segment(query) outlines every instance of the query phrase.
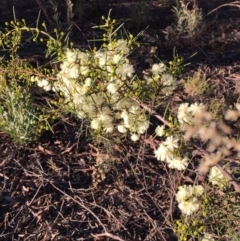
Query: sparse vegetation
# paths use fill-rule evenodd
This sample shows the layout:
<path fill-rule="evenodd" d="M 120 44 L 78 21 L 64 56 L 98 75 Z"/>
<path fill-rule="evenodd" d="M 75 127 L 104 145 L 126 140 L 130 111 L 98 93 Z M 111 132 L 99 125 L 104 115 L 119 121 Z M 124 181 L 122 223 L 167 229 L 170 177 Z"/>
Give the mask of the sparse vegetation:
<path fill-rule="evenodd" d="M 45 17 L 45 22 L 40 13 L 31 25 L 24 19 L 18 20 L 17 5 L 13 13 L 13 19 L 4 21 L 0 34 L 0 49 L 3 54 L 0 60 L 0 152 L 1 208 L 0 221 L 0 240 L 96 240 L 207 241 L 237 241 L 239 236 L 240 217 L 239 213 L 240 173 L 239 155 L 240 147 L 238 128 L 240 116 L 239 85 L 236 79 L 228 79 L 237 75 L 238 63 L 232 64 L 228 70 L 199 68 L 195 46 L 208 61 L 212 59 L 212 53 L 208 52 L 210 33 L 203 29 L 206 9 L 196 2 L 178 1 L 156 6 L 175 10 L 171 18 L 173 35 L 164 31 L 168 25 L 163 26 L 160 38 L 150 24 L 156 19 L 152 14 L 158 1 L 125 1 L 131 23 L 128 30 L 121 21 L 112 17 L 115 5 L 111 2 L 112 11 L 104 1 L 51 1 L 45 5 L 39 0 L 34 5 L 41 8 Z M 89 6 L 109 13 L 93 21 L 88 15 Z M 130 32 L 140 31 L 148 23 L 150 32 L 141 32 L 135 36 Z M 172 58 L 165 54 L 175 41 Z M 28 49 L 39 51 L 38 55 L 27 56 Z M 83 35 L 81 44 L 75 41 Z M 210 15 L 215 11 L 213 7 L 206 16 Z M 83 32 L 83 23 L 88 26 Z M 181 48 L 185 43 L 189 48 Z M 198 38 L 201 44 L 195 42 Z"/>
<path fill-rule="evenodd" d="M 184 82 L 184 89 L 187 94 L 190 95 L 194 96 L 195 95 L 201 95 L 206 94 L 207 91 L 211 92 L 211 86 L 209 86 L 208 81 L 206 78 L 205 74 L 200 71 L 202 70 L 198 70 L 192 77 L 187 77 L 189 78 L 185 81 Z"/>

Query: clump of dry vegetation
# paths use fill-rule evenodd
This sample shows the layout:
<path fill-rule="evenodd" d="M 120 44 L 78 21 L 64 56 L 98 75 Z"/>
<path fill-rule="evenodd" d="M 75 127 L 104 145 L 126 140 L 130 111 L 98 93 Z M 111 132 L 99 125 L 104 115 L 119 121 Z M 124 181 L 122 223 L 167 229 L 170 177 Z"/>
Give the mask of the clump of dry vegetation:
<path fill-rule="evenodd" d="M 210 86 L 208 81 L 206 77 L 206 74 L 204 73 L 200 70 L 199 70 L 191 77 L 187 77 L 189 78 L 185 81 L 184 82 L 184 89 L 187 94 L 190 95 L 194 96 L 195 95 L 203 95 L 207 93 L 209 91 L 211 91 L 211 86 Z"/>

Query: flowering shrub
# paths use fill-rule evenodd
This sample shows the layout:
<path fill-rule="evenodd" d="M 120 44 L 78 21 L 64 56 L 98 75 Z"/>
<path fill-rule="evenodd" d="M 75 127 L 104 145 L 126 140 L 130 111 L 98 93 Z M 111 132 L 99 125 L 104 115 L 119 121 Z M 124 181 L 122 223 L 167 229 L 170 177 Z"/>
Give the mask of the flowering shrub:
<path fill-rule="evenodd" d="M 90 51 L 81 51 L 78 49 L 65 49 L 62 58 L 61 69 L 56 76 L 57 80 L 53 82 L 33 75 L 32 81 L 36 81 L 38 86 L 47 91 L 52 90 L 56 92 L 61 93 L 65 100 L 66 109 L 72 109 L 79 119 L 87 118 L 90 122 L 90 128 L 97 134 L 106 134 L 118 131 L 120 134 L 130 133 L 131 140 L 135 141 L 139 140 L 140 135 L 144 134 L 150 126 L 149 115 L 131 98 L 134 97 L 143 100 L 147 98 L 151 99 L 152 95 L 159 94 L 166 97 L 171 95 L 177 86 L 176 78 L 172 75 L 168 73 L 166 64 L 161 63 L 152 65 L 152 73 L 150 77 L 145 77 L 145 81 L 141 81 L 134 75 L 135 71 L 133 66 L 130 62 L 128 56 L 135 43 L 133 36 L 129 34 L 128 40 L 116 38 L 114 29 L 115 21 L 108 18 L 102 27 L 106 28 L 106 33 L 103 35 L 105 42 L 101 48 Z M 147 85 L 147 95 L 145 91 Z"/>
<path fill-rule="evenodd" d="M 130 34 L 126 34 L 126 39 L 118 36 L 118 31 L 122 26 L 116 27 L 116 22 L 107 17 L 99 28 L 105 31 L 103 35 L 103 44 L 99 49 L 83 50 L 63 45 L 62 40 L 63 34 L 58 34 L 55 29 L 56 40 L 48 34 L 44 25 L 45 31 L 27 27 L 25 23 L 15 22 L 10 24 L 11 30 L 0 34 L 2 47 L 11 50 L 10 61 L 6 65 L 3 60 L 0 67 L 3 73 L 0 77 L 0 101 L 0 128 L 22 143 L 37 139 L 43 130 L 51 129 L 47 120 L 52 110 L 46 114 L 44 108 L 33 104 L 33 96 L 29 93 L 31 88 L 39 87 L 44 94 L 49 92 L 59 99 L 53 102 L 46 100 L 48 106 L 56 111 L 55 106 L 67 113 L 74 113 L 79 120 L 85 119 L 94 136 L 107 136 L 111 142 L 113 134 L 121 139 L 129 136 L 132 142 L 139 141 L 141 136 L 146 133 L 151 125 L 150 120 L 151 115 L 158 116 L 157 107 L 161 105 L 167 113 L 167 107 L 161 103 L 166 103 L 178 86 L 177 75 L 181 69 L 182 59 L 176 58 L 167 65 L 161 62 L 153 64 L 149 72 L 141 79 L 136 75 L 136 71 L 130 59 L 131 52 L 137 44 L 136 39 Z M 153 146 L 155 157 L 158 161 L 165 162 L 169 168 L 184 172 L 190 164 L 189 152 L 184 142 L 196 137 L 206 143 L 209 154 L 206 158 L 207 166 L 205 173 L 209 173 L 209 182 L 223 190 L 228 185 L 228 181 L 219 168 L 214 166 L 219 162 L 221 158 L 231 154 L 231 150 L 240 151 L 238 140 L 231 137 L 232 131 L 223 123 L 216 124 L 209 113 L 205 113 L 206 107 L 201 103 L 181 103 L 178 108 L 175 122 L 168 123 L 161 115 L 162 124 L 156 127 Z M 201 185 L 181 185 L 176 194 L 176 200 L 184 221 L 178 223 L 176 234 L 184 241 L 190 236 L 204 236 L 203 240 L 209 238 L 205 233 L 203 221 L 194 220 L 198 214 L 203 220 L 211 210 L 209 199 L 205 197 L 206 188 Z M 21 31 L 30 31 L 34 33 L 33 40 L 37 41 L 40 34 L 48 38 L 39 40 L 47 43 L 47 55 L 55 56 L 60 65 L 53 69 L 36 69 L 20 61 L 15 55 L 20 45 Z M 105 172 L 109 171 L 115 158 L 108 154 L 103 154 L 97 149 L 96 166 L 91 168 L 94 187 L 105 178 Z M 236 104 L 236 110 L 228 110 L 225 114 L 225 121 L 237 121 L 240 116 L 240 105 Z M 4 73 L 12 84 L 8 86 Z M 191 226 L 192 230 L 188 230 L 185 226 Z M 14 66 L 17 73 L 12 74 Z M 106 160 L 111 164 L 105 165 Z M 21 92 L 21 85 L 25 87 Z M 191 225 L 192 219 L 196 222 Z M 156 148 L 155 143 L 160 143 Z"/>

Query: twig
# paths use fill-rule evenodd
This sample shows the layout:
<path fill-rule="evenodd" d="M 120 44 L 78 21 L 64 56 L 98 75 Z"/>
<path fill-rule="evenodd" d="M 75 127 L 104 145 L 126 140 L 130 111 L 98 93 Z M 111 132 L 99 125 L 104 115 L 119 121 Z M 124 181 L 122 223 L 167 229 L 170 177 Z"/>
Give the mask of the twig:
<path fill-rule="evenodd" d="M 102 237 L 106 236 L 111 238 L 115 240 L 122 241 L 126 241 L 117 236 L 111 234 L 107 232 L 100 234 L 93 234 L 95 235 L 91 234 L 94 238 Z"/>
<path fill-rule="evenodd" d="M 82 203 L 76 200 L 72 197 L 60 189 L 51 182 L 49 182 L 50 184 L 51 185 L 57 190 L 61 193 L 66 196 L 73 201 L 83 208 L 85 209 L 95 217 L 95 218 L 103 228 L 104 229 L 104 233 L 100 234 L 93 235 L 92 233 L 93 238 L 94 237 L 98 237 L 105 236 L 110 237 L 116 240 L 121 241 L 126 241 L 122 239 L 117 236 L 113 235 L 114 234 L 109 233 L 104 225 L 101 221 L 92 210 L 87 207 Z"/>
<path fill-rule="evenodd" d="M 235 2 L 224 4 L 223 4 L 216 8 L 206 14 L 206 15 L 210 15 L 212 13 L 225 6 L 231 6 L 240 8 L 240 1 L 235 1 Z"/>
<path fill-rule="evenodd" d="M 143 103 L 135 97 L 131 98 L 136 102 L 142 107 L 144 107 L 142 108 L 146 110 L 151 114 L 152 114 L 158 119 L 164 123 L 166 125 L 170 127 L 171 126 L 169 122 L 168 121 L 164 119 L 165 118 L 155 112 L 153 109 Z"/>
<path fill-rule="evenodd" d="M 237 192 L 240 193 L 240 185 L 237 180 L 236 180 L 223 168 L 222 167 L 220 164 L 216 164 L 217 167 L 222 173 L 229 181 L 230 182 L 231 182 Z"/>
<path fill-rule="evenodd" d="M 38 188 L 36 192 L 33 197 L 29 203 L 27 201 L 27 206 L 30 207 L 30 206 L 35 199 L 39 192 L 42 186 L 42 183 Z"/>
<path fill-rule="evenodd" d="M 13 152 L 12 150 L 10 157 L 4 159 L 0 164 L 0 168 L 4 167 L 5 164 L 10 160 L 12 160 L 13 156 L 16 156 L 14 155 L 18 152 L 15 150 Z"/>
<path fill-rule="evenodd" d="M 92 50 L 91 45 L 90 46 L 89 41 L 79 26 L 74 22 L 71 23 L 80 31 L 78 32 L 82 32 L 81 33 L 84 38 L 88 43 L 88 45 L 85 45 L 91 50 Z M 83 47 L 82 44 L 81 47 Z"/>
<path fill-rule="evenodd" d="M 104 225 L 101 221 L 95 214 L 96 213 L 94 213 L 82 203 L 80 203 L 80 202 L 76 200 L 72 197 L 60 189 L 51 182 L 49 182 L 53 187 L 64 195 L 71 199 L 73 201 L 77 203 L 77 204 L 85 209 L 94 216 L 99 223 L 103 228 L 106 233 L 107 233 L 106 227 Z"/>

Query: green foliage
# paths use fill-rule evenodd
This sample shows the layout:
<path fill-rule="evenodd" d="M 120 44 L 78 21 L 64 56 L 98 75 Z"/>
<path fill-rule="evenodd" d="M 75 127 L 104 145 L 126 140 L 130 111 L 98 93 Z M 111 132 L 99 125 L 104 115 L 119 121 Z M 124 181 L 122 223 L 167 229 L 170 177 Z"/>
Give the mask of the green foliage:
<path fill-rule="evenodd" d="M 232 240 L 232 241 L 236 241 L 240 240 L 240 231 L 237 230 L 235 231 L 230 235 Z"/>
<path fill-rule="evenodd" d="M 26 24 L 25 20 L 19 21 L 15 19 L 13 21 L 4 23 L 6 26 L 5 31 L 0 32 L 0 47 L 7 53 L 5 57 L 0 60 L 1 77 L 1 82 L 0 97 L 1 101 L 0 110 L 0 128 L 12 137 L 15 142 L 19 144 L 23 144 L 37 140 L 41 133 L 46 130 L 51 130 L 50 123 L 57 115 L 48 115 L 45 107 L 41 106 L 34 100 L 33 95 L 34 83 L 32 83 L 32 76 L 35 75 L 43 77 L 48 77 L 54 79 L 54 69 L 51 70 L 46 68 L 35 68 L 26 61 L 19 58 L 18 55 L 18 50 L 21 48 L 22 40 L 27 38 L 36 43 L 38 38 L 41 42 L 46 42 L 47 56 L 57 57 L 61 60 L 61 55 L 63 50 L 62 43 L 63 34 L 54 30 L 56 40 L 49 34 L 45 23 L 42 24 L 44 30 L 41 30 L 37 27 L 33 28 L 29 28 Z"/>
<path fill-rule="evenodd" d="M 7 84 L 6 78 L 2 74 L 0 77 L 0 123 L 0 129 L 10 135 L 15 142 L 19 144 L 23 144 L 29 142 L 35 141 L 39 136 L 39 120 L 38 116 L 40 112 L 34 104 L 28 89 L 15 84 L 13 79 L 9 81 L 11 82 Z"/>
<path fill-rule="evenodd" d="M 184 69 L 186 65 L 185 63 L 184 65 L 184 58 L 179 56 L 177 52 L 176 48 L 174 48 L 173 53 L 173 60 L 171 61 L 169 61 L 169 65 L 168 69 L 169 73 L 171 73 L 173 76 L 178 77 L 179 77 L 184 70 Z"/>
<path fill-rule="evenodd" d="M 208 204 L 205 208 L 206 214 L 207 212 L 207 217 L 208 219 L 206 221 L 205 228 L 207 231 L 215 234 L 217 240 L 221 240 L 221 238 L 237 231 L 238 229 L 238 224 L 240 220 L 240 218 L 239 195 L 234 192 L 228 191 L 221 195 L 212 195 L 210 200 Z"/>
<path fill-rule="evenodd" d="M 187 216 L 182 216 L 181 220 L 176 220 L 174 229 L 180 241 L 191 240 L 198 240 L 198 238 L 204 238 L 205 234 L 209 234 L 209 240 L 215 240 L 217 241 L 226 240 L 222 237 L 228 237 L 230 238 L 233 233 L 233 236 L 237 236 L 238 224 L 240 220 L 239 209 L 239 195 L 235 192 L 228 191 L 225 193 L 220 194 L 216 189 L 212 194 L 206 194 L 202 202 L 201 208 L 198 212 L 193 215 Z M 210 239 L 211 236 L 214 239 Z"/>
<path fill-rule="evenodd" d="M 55 38 L 51 36 L 49 32 L 45 23 L 42 23 L 42 29 L 40 29 L 38 25 L 38 20 L 35 28 L 31 26 L 31 28 L 27 26 L 25 20 L 23 19 L 20 21 L 16 20 L 10 22 L 6 22 L 5 25 L 6 25 L 5 30 L 0 32 L 0 47 L 9 52 L 12 59 L 17 58 L 17 52 L 21 45 L 22 39 L 26 38 L 35 42 L 39 41 L 46 43 L 46 57 L 51 56 L 51 57 L 55 56 L 61 59 L 62 54 L 64 50 L 64 41 L 67 45 L 68 39 L 63 32 L 58 33 L 57 29 L 54 29 Z M 30 39 L 28 33 L 31 33 Z"/>

